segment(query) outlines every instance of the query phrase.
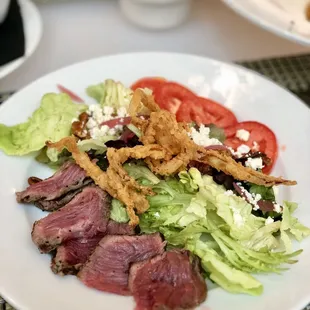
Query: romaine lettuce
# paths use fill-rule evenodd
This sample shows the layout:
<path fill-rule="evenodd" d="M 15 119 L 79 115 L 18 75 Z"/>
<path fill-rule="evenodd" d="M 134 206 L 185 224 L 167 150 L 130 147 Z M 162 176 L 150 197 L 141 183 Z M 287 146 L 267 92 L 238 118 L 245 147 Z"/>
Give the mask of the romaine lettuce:
<path fill-rule="evenodd" d="M 283 206 L 283 210 L 281 226 L 280 228 L 281 232 L 281 238 L 284 244 L 285 248 L 287 252 L 291 252 L 292 244 L 290 236 L 292 236 L 298 241 L 300 241 L 306 237 L 310 235 L 310 229 L 299 222 L 297 218 L 293 217 L 292 215 L 297 208 L 297 204 L 292 202 L 284 201 Z"/>
<path fill-rule="evenodd" d="M 150 232 L 160 231 L 164 236 L 169 246 L 175 247 L 186 248 L 201 258 L 203 267 L 211 280 L 230 292 L 257 295 L 262 293 L 262 285 L 250 273 L 271 272 L 279 273 L 286 269 L 281 265 L 296 263 L 295 257 L 302 251 L 291 252 L 280 252 L 280 241 L 275 235 L 281 231 L 281 235 L 288 236 L 288 232 L 300 240 L 309 234 L 309 229 L 299 223 L 291 214 L 296 208 L 295 204 L 284 203 L 283 221 L 276 221 L 267 225 L 265 218 L 253 215 L 252 206 L 240 197 L 226 192 L 225 188 L 215 183 L 211 176 L 202 176 L 197 169 L 191 168 L 188 172 L 184 171 L 174 178 L 168 178 L 152 186 L 155 196 L 149 197 L 150 206 L 149 210 L 140 216 L 140 227 L 142 232 Z"/>
<path fill-rule="evenodd" d="M 101 83 L 96 85 L 92 85 L 88 87 L 86 91 L 89 96 L 93 98 L 102 106 L 111 106 L 117 109 L 121 107 L 128 107 L 132 97 L 133 92 L 130 88 L 126 88 L 122 83 L 109 79 L 108 79 Z"/>

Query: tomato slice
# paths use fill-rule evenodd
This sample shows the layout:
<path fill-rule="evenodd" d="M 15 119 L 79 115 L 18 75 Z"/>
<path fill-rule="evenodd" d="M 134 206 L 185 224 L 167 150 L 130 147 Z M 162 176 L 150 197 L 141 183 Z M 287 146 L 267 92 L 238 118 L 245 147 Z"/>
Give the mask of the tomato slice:
<path fill-rule="evenodd" d="M 192 91 L 181 85 L 177 83 L 173 82 L 167 82 L 159 86 L 154 92 L 155 100 L 160 107 L 170 112 L 175 114 L 178 110 L 181 104 L 186 101 L 190 101 L 195 99 L 196 95 Z"/>
<path fill-rule="evenodd" d="M 132 90 L 136 90 L 138 88 L 148 88 L 152 90 L 154 92 L 158 87 L 166 82 L 166 79 L 161 77 L 146 77 L 140 79 L 133 84 L 132 84 L 131 88 Z"/>
<path fill-rule="evenodd" d="M 182 104 L 177 112 L 176 117 L 179 122 L 186 122 L 188 123 L 192 121 L 196 122 L 198 124 L 214 124 L 221 128 L 226 128 L 233 125 L 237 123 L 237 120 L 234 114 L 228 109 L 222 105 L 210 99 L 200 97 L 196 97 L 195 100 L 186 101 Z"/>
<path fill-rule="evenodd" d="M 131 117 L 127 116 L 129 117 L 124 117 L 116 118 L 106 121 L 102 123 L 101 122 L 101 126 L 105 125 L 109 127 L 109 128 L 113 128 L 118 125 L 120 125 L 122 126 L 130 124 L 131 120 Z"/>
<path fill-rule="evenodd" d="M 80 103 L 84 103 L 83 99 L 81 98 L 70 90 L 63 86 L 59 84 L 57 84 L 57 87 L 60 92 L 65 93 L 70 96 L 71 99 L 76 102 Z"/>
<path fill-rule="evenodd" d="M 270 173 L 277 158 L 278 152 L 278 146 L 276 137 L 272 130 L 265 125 L 261 123 L 253 121 L 245 121 L 237 124 L 225 130 L 226 137 L 225 144 L 231 147 L 236 150 L 239 146 L 243 144 L 248 146 L 254 151 L 259 151 L 266 154 L 271 160 L 271 164 L 263 168 L 263 173 Z M 249 132 L 250 134 L 248 141 L 243 141 L 236 137 L 237 130 L 241 130 L 239 129 L 243 129 Z"/>

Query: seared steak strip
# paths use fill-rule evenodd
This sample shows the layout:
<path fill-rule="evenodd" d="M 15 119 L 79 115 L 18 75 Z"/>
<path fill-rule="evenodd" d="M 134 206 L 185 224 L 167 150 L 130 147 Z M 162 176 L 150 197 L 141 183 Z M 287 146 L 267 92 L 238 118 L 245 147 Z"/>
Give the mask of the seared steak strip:
<path fill-rule="evenodd" d="M 68 274 L 76 274 L 87 260 L 98 244 L 104 235 L 134 235 L 134 231 L 133 227 L 127 224 L 123 223 L 118 223 L 112 220 L 110 220 L 107 226 L 107 229 L 105 233 L 100 233 L 95 236 L 88 239 L 82 238 L 83 239 L 71 240 L 66 242 L 62 245 L 58 247 L 56 255 L 52 261 L 51 267 L 54 273 L 63 275 Z"/>
<path fill-rule="evenodd" d="M 47 253 L 53 250 L 59 245 L 69 240 L 83 238 L 87 239 L 106 231 L 110 213 L 110 204 L 111 200 L 109 195 L 98 187 L 90 186 L 83 189 L 83 191 L 77 195 L 65 206 L 58 211 L 54 212 L 34 223 L 32 234 L 33 241 L 43 253 Z"/>
<path fill-rule="evenodd" d="M 71 201 L 77 194 L 81 192 L 84 188 L 92 183 L 92 179 L 86 178 L 81 183 L 81 187 L 74 190 L 70 191 L 64 195 L 58 198 L 53 200 L 50 200 L 42 199 L 35 202 L 34 201 L 34 205 L 44 211 L 55 211 L 61 208 Z"/>
<path fill-rule="evenodd" d="M 72 162 L 68 161 L 52 176 L 42 181 L 35 183 L 31 185 L 25 190 L 21 192 L 16 192 L 17 202 L 29 203 L 44 199 L 45 200 L 53 200 L 60 197 L 69 192 L 81 188 L 85 183 L 86 175 L 85 171 L 76 164 Z"/>
<path fill-rule="evenodd" d="M 163 253 L 165 244 L 158 233 L 154 234 L 137 236 L 105 236 L 99 243 L 99 244 L 87 262 L 78 274 L 78 276 L 83 283 L 88 286 L 100 290 L 123 295 L 130 295 L 128 284 L 129 269 L 131 264 L 137 262 L 142 261 Z"/>
<path fill-rule="evenodd" d="M 130 269 L 129 283 L 129 287 L 133 295 L 136 302 L 136 310 L 171 309 L 193 309 L 205 300 L 207 295 L 207 288 L 206 283 L 201 274 L 198 258 L 196 256 L 191 263 L 189 251 L 171 251 L 155 257 L 146 261 L 140 262 L 132 265 Z"/>

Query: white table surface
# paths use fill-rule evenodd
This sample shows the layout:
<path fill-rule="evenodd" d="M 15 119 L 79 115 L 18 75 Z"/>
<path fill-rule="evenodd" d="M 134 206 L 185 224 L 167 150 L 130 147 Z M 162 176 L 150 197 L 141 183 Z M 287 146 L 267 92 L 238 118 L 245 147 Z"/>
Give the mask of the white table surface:
<path fill-rule="evenodd" d="M 92 58 L 109 54 L 151 50 L 162 51 L 169 51 L 202 55 L 226 61 L 257 59 L 257 58 L 310 52 L 310 48 L 299 45 L 276 36 L 252 24 L 229 9 L 219 0 L 194 0 L 193 11 L 188 21 L 181 26 L 170 30 L 153 32 L 138 28 L 130 24 L 121 14 L 116 0 L 86 0 L 82 1 L 74 0 L 67 1 L 59 0 L 51 0 L 44 3 L 38 3 L 38 8 L 42 15 L 44 30 L 43 36 L 38 48 L 28 61 L 17 70 L 0 81 L 0 91 L 16 90 L 45 74 L 67 65 Z"/>

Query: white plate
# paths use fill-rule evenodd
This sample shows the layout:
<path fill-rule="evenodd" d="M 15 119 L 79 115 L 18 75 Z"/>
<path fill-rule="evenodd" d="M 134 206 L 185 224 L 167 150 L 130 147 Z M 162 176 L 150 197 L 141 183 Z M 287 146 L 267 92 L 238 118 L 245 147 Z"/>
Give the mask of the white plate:
<path fill-rule="evenodd" d="M 306 21 L 305 12 L 306 5 L 310 2 L 307 0 L 221 0 L 239 14 L 248 19 L 252 22 L 269 31 L 273 32 L 278 35 L 304 45 L 310 45 L 310 22 Z"/>
<path fill-rule="evenodd" d="M 235 111 L 239 120 L 248 120 L 252 119 L 266 123 L 277 133 L 280 146 L 286 144 L 286 152 L 281 152 L 274 172 L 297 180 L 299 185 L 293 188 L 287 188 L 284 193 L 285 197 L 300 203 L 299 216 L 305 224 L 310 225 L 309 173 L 310 141 L 304 138 L 305 133 L 310 133 L 310 110 L 295 97 L 283 89 L 264 78 L 242 68 L 210 59 L 178 54 L 152 53 L 137 53 L 104 57 L 71 66 L 47 75 L 33 83 L 13 96 L 0 107 L 0 123 L 13 124 L 25 121 L 39 104 L 41 96 L 47 92 L 56 91 L 55 83 L 61 83 L 86 99 L 85 89 L 88 85 L 110 78 L 123 81 L 127 86 L 142 76 L 163 76 L 188 86 L 201 95 L 210 97 Z M 8 157 L 0 153 L 1 172 L 0 179 L 0 294 L 19 309 L 43 310 L 113 310 L 117 309 L 128 310 L 134 309 L 133 300 L 129 297 L 121 297 L 87 288 L 73 276 L 62 277 L 54 275 L 49 268 L 50 260 L 49 255 L 41 255 L 33 244 L 30 235 L 33 221 L 45 215 L 33 206 L 20 205 L 16 203 L 14 192 L 25 188 L 28 176 L 46 177 L 52 172 L 36 163 L 33 157 L 22 158 Z M 310 238 L 301 244 L 304 249 L 299 262 L 283 275 L 268 275 L 259 277 L 265 286 L 265 293 L 260 297 L 228 294 L 221 289 L 210 290 L 207 303 L 199 309 L 224 310 L 230 309 L 247 310 L 260 310 L 264 309 L 283 310 L 301 310 L 310 300 Z"/>
<path fill-rule="evenodd" d="M 29 0 L 18 0 L 21 8 L 21 14 L 23 19 L 25 39 L 25 55 L 22 57 L 8 63 L 0 67 L 0 79 L 4 77 L 15 70 L 23 64 L 33 53 L 36 49 L 38 45 L 41 38 L 43 29 L 41 17 L 39 12 L 35 5 Z"/>

